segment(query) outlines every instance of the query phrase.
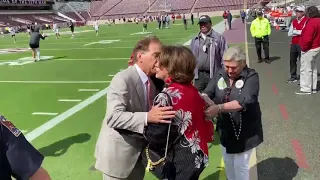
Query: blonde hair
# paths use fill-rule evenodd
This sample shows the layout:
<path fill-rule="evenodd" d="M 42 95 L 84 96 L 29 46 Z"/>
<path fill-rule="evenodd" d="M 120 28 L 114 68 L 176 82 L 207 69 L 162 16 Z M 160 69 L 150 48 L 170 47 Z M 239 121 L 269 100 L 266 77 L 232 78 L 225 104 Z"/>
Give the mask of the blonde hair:
<path fill-rule="evenodd" d="M 242 62 L 246 62 L 246 54 L 243 49 L 238 46 L 234 46 L 236 47 L 231 47 L 226 50 L 223 56 L 223 60 L 226 61 L 233 61 Z"/>

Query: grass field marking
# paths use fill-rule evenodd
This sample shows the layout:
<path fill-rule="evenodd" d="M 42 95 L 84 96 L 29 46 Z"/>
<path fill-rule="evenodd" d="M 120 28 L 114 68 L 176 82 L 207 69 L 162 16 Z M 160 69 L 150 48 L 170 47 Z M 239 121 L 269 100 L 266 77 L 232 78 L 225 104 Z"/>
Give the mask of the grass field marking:
<path fill-rule="evenodd" d="M 126 57 L 128 58 L 92 58 L 94 59 L 87 58 L 79 59 L 73 58 L 75 59 L 71 58 L 69 58 L 63 59 L 65 58 L 58 59 L 54 59 L 54 61 L 58 61 L 56 60 L 61 61 L 107 61 L 122 60 L 127 60 L 130 58 Z"/>
<path fill-rule="evenodd" d="M 110 44 L 116 42 L 120 42 L 120 39 L 116 40 L 102 40 L 95 42 L 91 42 L 84 45 L 85 46 L 87 46 L 97 44 Z"/>
<path fill-rule="evenodd" d="M 20 129 L 20 130 L 23 134 L 29 131 L 25 130 Z"/>
<path fill-rule="evenodd" d="M 114 77 L 116 75 L 107 75 L 110 77 Z"/>
<path fill-rule="evenodd" d="M 57 101 L 62 102 L 81 102 L 81 100 L 79 99 L 60 99 Z"/>
<path fill-rule="evenodd" d="M 33 84 L 99 84 L 110 83 L 110 81 L 0 81 L 0 83 L 16 83 Z"/>
<path fill-rule="evenodd" d="M 73 58 L 60 58 L 54 59 L 54 56 L 53 59 L 50 60 L 59 61 L 106 61 L 121 60 L 126 60 L 130 59 L 128 57 L 124 58 L 92 58 L 94 59 L 88 58 L 79 59 Z M 8 64 L 13 61 L 18 61 L 16 60 L 0 60 L 0 63 L 4 63 Z"/>
<path fill-rule="evenodd" d="M 152 32 L 138 32 L 134 33 L 129 34 L 131 35 L 139 35 L 152 34 Z"/>
<path fill-rule="evenodd" d="M 107 45 L 120 43 L 133 42 L 135 43 L 140 40 L 138 39 L 134 39 L 132 40 L 115 41 L 111 43 L 99 43 L 99 40 L 97 40 L 97 42 L 80 41 L 68 42 L 68 44 L 84 44 L 84 45 L 89 43 L 93 43 L 88 45 L 96 44 L 103 45 Z M 186 38 L 184 37 L 175 37 L 175 36 L 172 38 L 158 38 L 163 41 L 164 40 L 183 40 Z M 66 42 L 64 41 L 60 41 L 62 42 L 51 42 L 53 43 L 49 42 L 45 43 L 45 45 L 56 45 L 54 44 L 61 45 L 59 44 L 65 45 Z M 109 48 L 112 48 L 112 46 L 109 46 Z M 66 48 L 69 49 L 73 49 L 71 48 Z M 112 41 L 114 40 L 110 40 L 108 41 Z M 43 50 L 45 49 L 41 49 L 41 51 Z M 121 48 L 119 47 L 118 47 L 116 48 Z M 192 35 L 191 33 L 190 35 Z M 133 48 L 132 46 L 131 48 Z"/>
<path fill-rule="evenodd" d="M 75 31 L 74 34 L 85 33 L 95 31 L 93 30 L 82 30 L 78 31 Z M 64 32 L 59 32 L 60 35 L 69 35 L 73 34 L 69 31 L 62 31 Z M 50 35 L 49 37 L 48 35 L 49 39 L 52 34 L 53 35 L 55 35 L 55 33 L 50 32 L 52 33 L 49 32 L 44 34 L 49 35 Z"/>
<path fill-rule="evenodd" d="M 124 35 L 118 35 L 114 34 L 114 35 L 106 33 L 103 33 L 99 32 L 99 36 L 95 38 L 105 37 L 104 36 L 104 35 L 111 36 L 113 37 L 111 38 L 123 38 L 128 39 L 133 38 L 133 39 L 138 37 L 142 37 L 146 34 L 141 34 L 141 36 Z M 158 37 L 163 36 L 173 36 L 178 37 L 176 36 L 181 36 L 185 37 L 185 35 L 190 35 L 195 33 L 191 32 L 184 32 L 177 34 L 162 32 L 158 33 L 157 34 Z M 79 39 L 87 40 L 91 40 L 96 37 L 92 37 L 88 36 L 89 37 L 77 37 L 73 39 L 77 40 L 81 40 Z M 18 41 L 21 42 L 29 42 L 29 40 L 24 40 L 22 41 Z M 65 39 L 66 38 L 62 38 L 61 40 Z M 151 33 L 154 34 L 156 33 Z"/>
<path fill-rule="evenodd" d="M 88 98 L 71 108 L 57 116 L 51 119 L 42 125 L 33 130 L 27 134 L 26 135 L 26 139 L 30 142 L 32 141 L 46 132 L 57 125 L 62 122 L 68 118 L 81 110 L 94 102 L 103 96 L 107 94 L 108 90 L 108 87 L 100 91 Z"/>
<path fill-rule="evenodd" d="M 43 112 L 33 112 L 32 115 L 40 115 L 51 116 L 55 116 L 59 114 L 60 113 Z"/>
<path fill-rule="evenodd" d="M 77 91 L 82 92 L 96 92 L 100 90 L 101 89 L 80 89 Z"/>

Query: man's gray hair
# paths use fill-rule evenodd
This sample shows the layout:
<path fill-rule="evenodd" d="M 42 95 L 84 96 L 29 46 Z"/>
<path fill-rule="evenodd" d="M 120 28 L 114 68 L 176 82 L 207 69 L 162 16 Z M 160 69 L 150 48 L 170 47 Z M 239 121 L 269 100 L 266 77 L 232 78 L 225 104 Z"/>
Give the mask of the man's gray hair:
<path fill-rule="evenodd" d="M 223 60 L 228 61 L 235 61 L 239 62 L 244 61 L 245 63 L 246 59 L 246 54 L 243 49 L 238 46 L 234 46 L 236 47 L 231 47 L 227 49 L 223 56 Z"/>

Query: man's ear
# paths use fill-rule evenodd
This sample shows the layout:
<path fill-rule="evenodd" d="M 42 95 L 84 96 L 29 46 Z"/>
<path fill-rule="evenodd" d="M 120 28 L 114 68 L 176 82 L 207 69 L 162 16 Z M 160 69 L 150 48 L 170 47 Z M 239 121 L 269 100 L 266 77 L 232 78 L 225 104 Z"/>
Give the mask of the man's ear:
<path fill-rule="evenodd" d="M 137 62 L 140 61 L 143 54 L 142 52 L 137 52 Z"/>

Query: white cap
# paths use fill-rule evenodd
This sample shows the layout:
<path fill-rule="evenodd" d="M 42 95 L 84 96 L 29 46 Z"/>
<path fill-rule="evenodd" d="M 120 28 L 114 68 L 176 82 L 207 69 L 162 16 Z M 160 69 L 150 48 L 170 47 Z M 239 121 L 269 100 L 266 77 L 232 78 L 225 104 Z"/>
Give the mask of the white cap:
<path fill-rule="evenodd" d="M 305 12 L 305 7 L 303 6 L 297 6 L 294 8 L 294 12 L 295 11 Z"/>

